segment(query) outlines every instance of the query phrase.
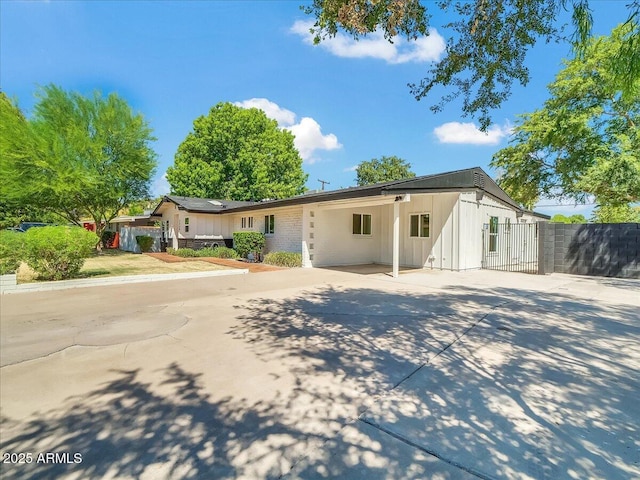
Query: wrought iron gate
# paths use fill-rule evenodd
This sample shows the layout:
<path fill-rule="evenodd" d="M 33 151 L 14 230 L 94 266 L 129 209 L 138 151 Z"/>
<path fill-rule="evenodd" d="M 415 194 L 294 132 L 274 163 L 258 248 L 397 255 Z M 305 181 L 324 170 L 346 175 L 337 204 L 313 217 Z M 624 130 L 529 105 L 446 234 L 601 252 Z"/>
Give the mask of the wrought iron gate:
<path fill-rule="evenodd" d="M 538 225 L 534 223 L 507 223 L 501 224 L 493 221 L 483 227 L 483 242 L 482 269 L 530 273 L 538 273 Z"/>

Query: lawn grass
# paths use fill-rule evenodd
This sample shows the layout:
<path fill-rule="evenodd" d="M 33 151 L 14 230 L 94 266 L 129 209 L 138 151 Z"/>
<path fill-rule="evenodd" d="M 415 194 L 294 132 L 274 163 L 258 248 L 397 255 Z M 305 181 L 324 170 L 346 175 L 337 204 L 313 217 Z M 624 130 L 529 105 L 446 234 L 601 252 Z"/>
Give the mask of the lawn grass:
<path fill-rule="evenodd" d="M 146 255 L 129 253 L 117 250 L 104 250 L 102 254 L 96 254 L 86 260 L 78 278 L 95 278 L 116 276 L 190 272 L 219 270 L 228 268 L 207 262 L 195 260 L 186 262 L 168 263 Z M 37 274 L 24 263 L 23 263 L 17 273 L 17 280 L 19 284 L 38 281 Z"/>

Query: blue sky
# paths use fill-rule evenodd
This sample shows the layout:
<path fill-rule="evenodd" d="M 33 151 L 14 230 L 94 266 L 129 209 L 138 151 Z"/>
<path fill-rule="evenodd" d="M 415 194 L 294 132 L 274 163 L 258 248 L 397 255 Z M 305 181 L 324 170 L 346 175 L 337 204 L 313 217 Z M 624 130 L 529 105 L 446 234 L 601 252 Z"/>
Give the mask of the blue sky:
<path fill-rule="evenodd" d="M 527 87 L 515 87 L 512 98 L 493 114 L 493 122 L 488 135 L 480 134 L 473 119 L 464 117 L 455 103 L 437 115 L 429 111 L 430 98 L 418 102 L 411 96 L 407 83 L 421 80 L 432 62 L 440 58 L 448 32 L 440 27 L 448 20 L 433 4 L 432 35 L 411 44 L 399 38 L 392 46 L 378 35 L 356 42 L 344 36 L 314 47 L 307 33 L 310 19 L 299 8 L 301 1 L 14 1 L 0 0 L 0 88 L 29 115 L 37 88 L 50 83 L 88 95 L 96 88 L 106 94 L 115 91 L 146 117 L 158 139 L 154 146 L 159 162 L 152 192 L 157 195 L 169 192 L 163 174 L 172 163 L 178 146 L 190 131 L 194 120 L 222 100 L 264 109 L 267 114 L 294 133 L 309 179 L 307 185 L 310 189 L 320 188 L 319 179 L 328 181 L 327 190 L 355 185 L 354 167 L 360 162 L 384 155 L 397 155 L 407 160 L 418 175 L 478 166 L 495 175 L 488 165 L 494 153 L 508 144 L 509 129 L 518 114 L 539 108 L 546 98 L 546 87 L 560 68 L 561 59 L 571 54 L 568 44 L 540 43 L 527 56 L 532 79 Z M 606 34 L 626 17 L 625 1 L 592 1 L 596 34 Z M 542 200 L 537 210 L 546 213 L 590 213 L 592 206 L 545 207 L 558 201 Z"/>

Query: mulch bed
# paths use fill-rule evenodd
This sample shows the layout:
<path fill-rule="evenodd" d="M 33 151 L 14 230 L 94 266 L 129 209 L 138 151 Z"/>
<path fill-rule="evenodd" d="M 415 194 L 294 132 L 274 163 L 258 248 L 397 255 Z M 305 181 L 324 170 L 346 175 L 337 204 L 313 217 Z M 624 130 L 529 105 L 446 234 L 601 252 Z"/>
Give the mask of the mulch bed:
<path fill-rule="evenodd" d="M 167 263 L 173 263 L 191 261 L 203 261 L 214 264 L 233 268 L 248 269 L 250 273 L 257 273 L 281 270 L 285 268 L 257 263 L 252 263 L 229 259 L 225 259 L 209 257 L 193 257 L 185 258 L 172 255 L 165 252 L 160 252 L 158 253 L 144 253 L 147 255 Z"/>

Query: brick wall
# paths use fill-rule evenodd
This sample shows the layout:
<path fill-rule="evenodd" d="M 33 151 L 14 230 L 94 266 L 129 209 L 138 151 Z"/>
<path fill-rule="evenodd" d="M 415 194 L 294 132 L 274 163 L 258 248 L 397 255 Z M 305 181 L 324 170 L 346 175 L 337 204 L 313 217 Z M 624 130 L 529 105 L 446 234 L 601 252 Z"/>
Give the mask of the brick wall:
<path fill-rule="evenodd" d="M 553 272 L 586 275 L 627 278 L 640 278 L 640 224 L 635 223 L 617 224 L 588 224 L 578 225 L 549 223 L 542 226 L 539 247 L 541 252 L 539 273 L 549 273 Z"/>

